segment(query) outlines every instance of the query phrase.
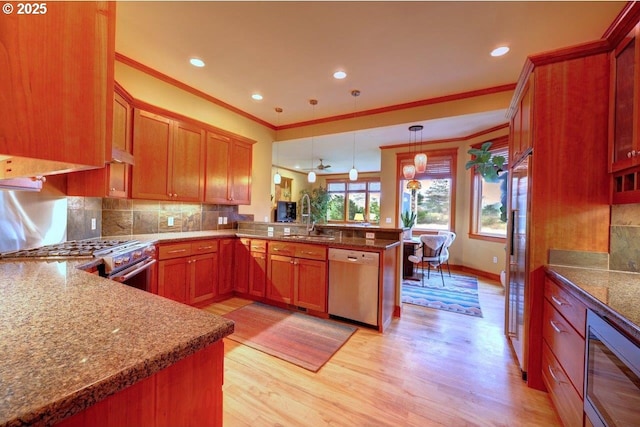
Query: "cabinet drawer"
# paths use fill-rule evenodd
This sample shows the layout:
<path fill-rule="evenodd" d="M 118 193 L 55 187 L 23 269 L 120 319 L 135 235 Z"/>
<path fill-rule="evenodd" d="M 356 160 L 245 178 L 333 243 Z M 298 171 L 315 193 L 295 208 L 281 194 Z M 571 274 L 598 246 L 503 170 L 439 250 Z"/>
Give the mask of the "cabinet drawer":
<path fill-rule="evenodd" d="M 570 324 L 577 330 L 581 337 L 585 338 L 586 318 L 586 306 L 575 297 L 568 292 L 553 281 L 547 277 L 545 280 L 545 297 L 555 309 L 559 311 Z"/>
<path fill-rule="evenodd" d="M 191 255 L 191 243 L 177 243 L 173 244 L 159 245 L 159 252 L 158 256 L 159 260 L 171 259 L 174 258 L 183 257 Z"/>
<path fill-rule="evenodd" d="M 584 365 L 585 341 L 570 325 L 551 304 L 548 300 L 544 304 L 543 327 L 543 335 L 544 339 L 556 358 L 558 362 L 563 368 L 569 378 L 580 396 L 582 397 L 584 381 Z"/>
<path fill-rule="evenodd" d="M 201 241 L 191 242 L 191 253 L 194 255 L 207 253 L 218 252 L 218 240 L 199 240 Z"/>
<path fill-rule="evenodd" d="M 569 426 L 583 426 L 583 401 L 570 382 L 548 346 L 544 342 L 542 352 L 542 374 L 543 380 L 556 409 L 564 425 Z"/>
<path fill-rule="evenodd" d="M 317 245 L 297 244 L 295 247 L 295 256 L 299 258 L 313 259 L 322 261 L 327 259 L 327 247 L 323 245 Z"/>
<path fill-rule="evenodd" d="M 296 245 L 291 243 L 281 242 L 273 241 L 275 242 L 270 242 L 268 249 L 268 253 L 272 255 L 295 256 L 296 250 Z"/>
<path fill-rule="evenodd" d="M 253 252 L 266 253 L 267 247 L 267 241 L 265 240 L 256 240 L 252 239 L 250 240 L 249 241 L 250 251 Z M 248 244 L 243 241 L 243 244 Z"/>

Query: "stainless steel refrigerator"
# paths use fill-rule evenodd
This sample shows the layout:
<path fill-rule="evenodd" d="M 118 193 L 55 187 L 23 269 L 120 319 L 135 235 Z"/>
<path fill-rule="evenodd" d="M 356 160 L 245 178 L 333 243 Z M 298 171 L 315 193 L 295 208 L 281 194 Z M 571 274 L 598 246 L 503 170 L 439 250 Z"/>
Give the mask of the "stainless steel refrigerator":
<path fill-rule="evenodd" d="M 530 176 L 532 158 L 531 151 L 510 169 L 510 183 L 509 187 L 510 195 L 509 203 L 510 210 L 507 245 L 509 263 L 508 274 L 508 283 L 505 290 L 505 326 L 507 335 L 516 354 L 522 373 L 522 378 L 526 380 L 527 374 L 528 336 L 527 336 L 529 317 L 526 301 L 526 297 L 529 289 L 528 265 L 529 239 L 529 222 L 531 181 Z"/>

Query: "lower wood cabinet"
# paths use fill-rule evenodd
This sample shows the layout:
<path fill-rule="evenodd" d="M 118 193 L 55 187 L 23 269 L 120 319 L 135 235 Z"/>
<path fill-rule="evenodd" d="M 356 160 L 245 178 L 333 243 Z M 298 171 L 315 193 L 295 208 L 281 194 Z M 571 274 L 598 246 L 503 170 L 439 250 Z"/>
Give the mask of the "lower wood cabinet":
<path fill-rule="evenodd" d="M 267 244 L 266 240 L 242 238 L 236 241 L 235 264 L 235 275 L 234 288 L 236 292 L 247 295 L 259 298 L 264 298 L 266 286 L 266 252 Z"/>
<path fill-rule="evenodd" d="M 158 294 L 185 304 L 195 304 L 205 302 L 214 299 L 218 292 L 218 240 L 199 240 L 191 242 L 164 244 L 159 245 L 158 256 Z"/>
<path fill-rule="evenodd" d="M 218 296 L 222 296 L 231 295 L 234 289 L 233 273 L 235 246 L 236 238 L 220 239 L 219 242 L 219 263 L 218 268 L 219 272 L 218 289 Z"/>
<path fill-rule="evenodd" d="M 583 399 L 586 319 L 586 306 L 565 288 L 548 277 L 545 277 L 545 297 L 543 313 L 543 333 L 542 378 L 561 419 L 565 425 L 583 425 Z"/>
<path fill-rule="evenodd" d="M 327 247 L 319 245 L 298 244 L 283 242 L 271 242 L 268 247 L 266 296 L 267 300 L 288 304 L 320 312 L 327 312 Z"/>

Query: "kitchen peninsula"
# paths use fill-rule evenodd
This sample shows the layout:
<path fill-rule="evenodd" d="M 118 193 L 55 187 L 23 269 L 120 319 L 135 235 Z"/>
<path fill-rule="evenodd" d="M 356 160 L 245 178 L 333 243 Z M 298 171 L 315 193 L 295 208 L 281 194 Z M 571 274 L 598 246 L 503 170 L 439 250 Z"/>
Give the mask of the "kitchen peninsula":
<path fill-rule="evenodd" d="M 2 300 L 0 341 L 3 355 L 0 368 L 0 426 L 35 425 L 87 425 L 96 417 L 107 425 L 163 424 L 168 425 L 222 425 L 223 338 L 233 332 L 233 322 L 217 316 L 78 270 L 77 261 L 50 261 L 0 262 L 0 296 Z"/>

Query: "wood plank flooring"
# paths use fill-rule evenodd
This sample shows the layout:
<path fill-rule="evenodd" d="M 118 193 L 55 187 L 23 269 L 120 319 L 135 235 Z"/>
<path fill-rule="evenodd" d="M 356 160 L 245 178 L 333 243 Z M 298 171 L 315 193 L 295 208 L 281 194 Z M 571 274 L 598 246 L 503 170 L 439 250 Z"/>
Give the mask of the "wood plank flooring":
<path fill-rule="evenodd" d="M 561 426 L 547 393 L 529 389 L 521 379 L 518 365 L 503 333 L 504 293 L 500 284 L 479 279 L 480 301 L 484 317 L 480 318 L 404 304 L 401 318 L 394 320 L 388 331 L 383 334 L 361 327 L 318 373 L 316 374 L 225 338 L 224 423 L 226 427 L 251 426 Z M 223 314 L 250 302 L 244 299 L 235 298 L 204 308 L 216 314 Z"/>

